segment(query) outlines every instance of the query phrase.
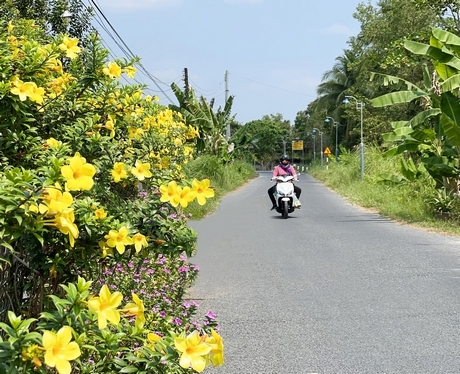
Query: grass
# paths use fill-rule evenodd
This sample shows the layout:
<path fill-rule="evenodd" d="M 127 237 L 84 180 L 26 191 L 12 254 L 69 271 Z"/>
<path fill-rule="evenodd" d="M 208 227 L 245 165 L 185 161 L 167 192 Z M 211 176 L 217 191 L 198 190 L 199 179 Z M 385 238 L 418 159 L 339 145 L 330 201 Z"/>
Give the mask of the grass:
<path fill-rule="evenodd" d="M 199 180 L 207 178 L 211 180 L 211 185 L 215 190 L 215 197 L 207 200 L 206 204 L 201 206 L 195 201 L 190 204 L 184 211 L 185 214 L 192 214 L 193 219 L 198 220 L 212 213 L 218 208 L 221 198 L 228 193 L 246 183 L 257 175 L 252 164 L 236 160 L 230 163 L 223 163 L 218 157 L 206 155 L 198 158 L 187 164 L 184 168 L 184 172 L 189 179 L 195 178 Z"/>
<path fill-rule="evenodd" d="M 311 167 L 308 173 L 352 203 L 371 210 L 393 220 L 412 225 L 432 231 L 453 235 L 460 236 L 460 226 L 458 220 L 437 219 L 433 212 L 432 206 L 427 202 L 433 198 L 435 193 L 434 182 L 426 176 L 411 182 L 407 181 L 400 184 L 389 184 L 382 181 L 381 174 L 398 174 L 400 159 L 396 157 L 392 158 L 384 158 L 378 150 L 367 146 L 365 154 L 365 161 L 364 180 L 361 182 L 359 152 L 342 155 L 339 163 L 329 162 L 328 169 L 317 166 Z"/>

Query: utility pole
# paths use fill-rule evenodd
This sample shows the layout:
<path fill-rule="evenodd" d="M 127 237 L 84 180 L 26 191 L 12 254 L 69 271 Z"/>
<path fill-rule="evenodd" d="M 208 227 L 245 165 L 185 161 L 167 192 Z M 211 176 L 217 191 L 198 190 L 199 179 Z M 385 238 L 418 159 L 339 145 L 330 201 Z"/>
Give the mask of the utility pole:
<path fill-rule="evenodd" d="M 228 70 L 226 70 L 225 75 L 225 99 L 224 108 L 228 100 L 228 95 L 229 91 L 228 86 Z M 231 134 L 230 129 L 230 123 L 227 123 L 226 130 L 226 137 L 227 143 L 230 139 Z"/>
<path fill-rule="evenodd" d="M 185 104 L 188 105 L 189 101 L 189 86 L 188 69 L 186 68 L 184 68 L 184 88 L 185 100 Z"/>

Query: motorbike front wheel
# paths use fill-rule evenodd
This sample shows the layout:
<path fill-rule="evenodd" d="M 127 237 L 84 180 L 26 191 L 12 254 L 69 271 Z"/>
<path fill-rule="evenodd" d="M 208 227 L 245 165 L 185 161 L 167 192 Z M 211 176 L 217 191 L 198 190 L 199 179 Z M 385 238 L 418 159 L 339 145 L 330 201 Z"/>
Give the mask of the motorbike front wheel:
<path fill-rule="evenodd" d="M 288 217 L 289 204 L 288 201 L 283 201 L 283 206 L 282 217 L 285 219 L 289 218 Z"/>

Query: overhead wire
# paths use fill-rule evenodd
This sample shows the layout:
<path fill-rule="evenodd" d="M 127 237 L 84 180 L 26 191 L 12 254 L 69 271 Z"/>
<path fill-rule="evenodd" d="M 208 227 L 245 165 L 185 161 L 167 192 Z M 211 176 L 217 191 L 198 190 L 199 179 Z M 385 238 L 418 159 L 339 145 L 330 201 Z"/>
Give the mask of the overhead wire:
<path fill-rule="evenodd" d="M 115 43 L 126 56 L 130 58 L 135 58 L 136 56 L 131 50 L 107 18 L 100 7 L 95 0 L 89 0 L 89 3 L 93 5 L 95 10 L 99 13 L 121 43 L 122 45 L 115 39 L 111 33 L 107 28 L 104 28 L 104 31 L 113 39 Z M 169 85 L 154 76 L 145 68 L 141 62 L 137 62 L 136 65 L 157 87 L 170 102 L 174 105 L 174 101 L 166 94 L 165 90 L 162 89 L 158 83 L 159 82 L 167 86 Z"/>

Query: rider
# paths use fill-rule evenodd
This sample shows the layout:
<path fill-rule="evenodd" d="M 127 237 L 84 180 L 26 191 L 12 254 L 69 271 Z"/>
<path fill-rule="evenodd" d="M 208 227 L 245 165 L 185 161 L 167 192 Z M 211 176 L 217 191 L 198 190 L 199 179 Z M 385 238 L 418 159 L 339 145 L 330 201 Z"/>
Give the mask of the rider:
<path fill-rule="evenodd" d="M 290 158 L 287 154 L 283 154 L 280 158 L 280 163 L 274 168 L 272 178 L 283 175 L 292 175 L 294 178 L 294 180 L 298 180 L 297 173 L 293 166 L 290 163 Z M 277 185 L 275 185 L 268 189 L 268 194 L 272 203 L 271 211 L 276 208 L 276 201 L 274 195 L 275 190 Z M 297 186 L 294 185 L 294 192 L 298 200 L 301 194 L 301 189 Z"/>

